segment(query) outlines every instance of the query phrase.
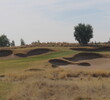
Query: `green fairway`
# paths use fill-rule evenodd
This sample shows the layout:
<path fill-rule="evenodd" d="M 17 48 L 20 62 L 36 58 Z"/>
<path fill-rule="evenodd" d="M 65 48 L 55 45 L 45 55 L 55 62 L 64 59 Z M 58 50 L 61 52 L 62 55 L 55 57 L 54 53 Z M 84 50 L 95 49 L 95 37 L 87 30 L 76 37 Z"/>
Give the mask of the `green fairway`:
<path fill-rule="evenodd" d="M 7 59 L 0 60 L 0 73 L 3 74 L 3 73 L 11 71 L 11 70 L 13 71 L 24 69 L 29 67 L 27 66 L 31 66 L 33 63 L 34 62 L 42 61 L 47 60 L 54 58 L 56 58 L 60 57 L 73 55 L 79 52 L 75 51 L 65 48 L 58 48 L 58 51 L 53 52 L 51 53 L 40 55 L 23 58 Z"/>

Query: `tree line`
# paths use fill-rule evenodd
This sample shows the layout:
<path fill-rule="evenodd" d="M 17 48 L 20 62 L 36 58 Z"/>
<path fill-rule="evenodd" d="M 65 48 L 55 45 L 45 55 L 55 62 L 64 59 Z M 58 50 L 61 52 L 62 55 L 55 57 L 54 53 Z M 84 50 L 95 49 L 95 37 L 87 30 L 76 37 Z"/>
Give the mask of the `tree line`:
<path fill-rule="evenodd" d="M 75 40 L 77 40 L 81 46 L 82 44 L 83 46 L 88 44 L 91 38 L 93 38 L 93 27 L 91 25 L 87 24 L 85 24 L 79 23 L 78 25 L 74 27 L 74 34 Z"/>
<path fill-rule="evenodd" d="M 83 24 L 82 23 L 78 24 L 78 25 L 74 27 L 74 34 L 75 40 L 77 40 L 81 46 L 82 44 L 83 46 L 88 44 L 91 38 L 93 38 L 93 30 L 92 26 L 88 24 Z M 13 40 L 10 42 L 6 35 L 1 35 L 0 38 L 0 47 L 4 47 L 15 46 L 15 41 Z M 22 46 L 26 45 L 24 40 L 22 39 L 20 40 L 21 46 Z M 40 43 L 39 41 L 38 43 Z"/>
<path fill-rule="evenodd" d="M 16 46 L 15 43 L 15 41 L 13 40 L 10 42 L 9 38 L 5 35 L 4 34 L 0 36 L 0 47 L 11 47 L 9 46 L 13 47 Z M 21 46 L 25 45 L 25 41 L 22 39 L 20 40 Z"/>

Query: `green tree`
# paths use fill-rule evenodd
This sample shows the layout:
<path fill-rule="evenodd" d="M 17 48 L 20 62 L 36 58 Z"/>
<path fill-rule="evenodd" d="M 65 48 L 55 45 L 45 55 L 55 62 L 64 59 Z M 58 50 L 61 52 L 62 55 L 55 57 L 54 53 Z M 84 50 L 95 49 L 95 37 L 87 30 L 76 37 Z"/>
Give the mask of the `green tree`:
<path fill-rule="evenodd" d="M 12 47 L 15 46 L 15 41 L 13 39 L 12 42 L 10 44 Z"/>
<path fill-rule="evenodd" d="M 24 46 L 25 45 L 25 41 L 23 39 L 19 40 L 21 41 L 21 46 Z"/>
<path fill-rule="evenodd" d="M 10 45 L 9 39 L 8 39 L 6 35 L 1 35 L 0 38 L 0 47 L 9 47 Z"/>
<path fill-rule="evenodd" d="M 88 25 L 82 24 L 81 23 L 79 24 L 78 25 L 74 27 L 74 31 L 75 29 L 74 34 L 75 40 L 77 40 L 80 44 L 81 45 L 87 45 L 91 38 L 93 38 L 93 29 L 91 25 L 87 24 Z"/>

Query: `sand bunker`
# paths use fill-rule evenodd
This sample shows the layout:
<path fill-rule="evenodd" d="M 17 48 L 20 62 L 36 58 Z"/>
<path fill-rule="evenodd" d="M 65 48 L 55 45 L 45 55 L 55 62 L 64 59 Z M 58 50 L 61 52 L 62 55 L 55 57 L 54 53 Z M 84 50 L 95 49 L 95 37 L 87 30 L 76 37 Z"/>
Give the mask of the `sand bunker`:
<path fill-rule="evenodd" d="M 9 56 L 13 54 L 13 51 L 11 50 L 0 50 L 0 57 L 4 57 Z"/>
<path fill-rule="evenodd" d="M 15 55 L 15 56 L 22 57 L 27 57 L 27 55 L 22 53 L 18 53 L 16 54 Z"/>
<path fill-rule="evenodd" d="M 80 70 L 84 69 L 84 71 L 86 67 L 88 70 L 88 68 L 92 70 L 100 70 L 98 71 L 103 70 L 102 72 L 106 70 L 108 70 L 109 72 L 110 68 L 110 58 L 99 58 L 97 59 L 96 59 L 87 60 L 83 61 L 87 63 L 84 63 L 84 66 L 82 62 L 77 62 L 82 64 L 68 65 L 64 66 L 60 66 L 58 67 L 72 68 L 72 70 L 78 70 L 76 69 Z M 86 66 L 85 64 L 88 63 L 87 65 L 89 66 Z M 88 65 L 89 63 L 90 65 L 91 66 Z"/>
<path fill-rule="evenodd" d="M 22 57 L 26 57 L 30 56 L 39 55 L 51 52 L 54 50 L 43 48 L 39 48 L 37 49 L 31 50 L 25 54 L 21 53 L 14 54 L 16 55 L 14 56 Z"/>
<path fill-rule="evenodd" d="M 25 54 L 26 53 L 17 52 L 19 53 L 14 54 L 12 50 L 0 50 L 0 55 L 1 59 L 7 59 L 19 57 L 26 57 L 30 56 L 39 55 L 47 53 L 54 51 L 53 50 L 46 48 L 40 48 L 32 50 L 31 50 Z"/>
<path fill-rule="evenodd" d="M 52 67 L 57 67 L 63 65 L 68 65 L 73 63 L 63 60 L 59 59 L 52 59 L 48 61 L 50 62 L 49 63 L 53 64 L 52 65 Z"/>
<path fill-rule="evenodd" d="M 4 78 L 6 76 L 4 75 L 0 75 L 0 78 Z"/>
<path fill-rule="evenodd" d="M 86 62 L 80 62 L 82 63 L 78 63 L 77 65 L 84 66 L 91 66 L 91 64 Z"/>
<path fill-rule="evenodd" d="M 81 47 L 75 48 L 71 48 L 71 50 L 84 51 L 110 51 L 110 47 L 106 46 L 108 47 L 97 47 L 89 48 L 85 47 L 87 48 Z"/>
<path fill-rule="evenodd" d="M 53 50 L 44 48 L 37 48 L 39 49 L 35 49 L 28 52 L 27 55 L 28 56 L 38 55 L 50 52 L 54 51 Z"/>
<path fill-rule="evenodd" d="M 91 66 L 91 64 L 86 62 L 73 63 L 72 62 L 60 59 L 53 59 L 49 60 L 49 64 L 50 62 L 52 65 L 52 67 L 56 68 L 54 67 L 65 66 L 72 65 L 85 66 Z"/>
<path fill-rule="evenodd" d="M 65 57 L 62 59 L 53 59 L 49 60 L 49 63 L 51 63 L 53 68 L 59 67 L 63 67 L 67 68 L 68 67 L 76 69 L 82 69 L 88 67 L 86 68 L 97 69 L 110 69 L 110 57 L 106 57 L 106 55 L 104 55 L 97 53 L 79 53 L 77 54 L 72 57 L 67 58 Z"/>
<path fill-rule="evenodd" d="M 33 68 L 25 70 L 26 71 L 45 71 L 42 69 Z"/>
<path fill-rule="evenodd" d="M 96 53 L 80 53 L 73 56 L 74 57 L 66 58 L 65 57 L 63 58 L 70 61 L 74 61 L 74 62 L 82 60 L 88 60 L 92 59 L 101 58 L 103 57 L 103 55 Z"/>

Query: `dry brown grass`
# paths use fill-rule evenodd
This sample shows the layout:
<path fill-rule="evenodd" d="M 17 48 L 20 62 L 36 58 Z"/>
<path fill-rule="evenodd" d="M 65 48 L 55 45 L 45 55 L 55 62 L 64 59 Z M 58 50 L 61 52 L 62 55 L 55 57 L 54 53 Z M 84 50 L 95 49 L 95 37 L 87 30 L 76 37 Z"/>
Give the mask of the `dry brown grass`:
<path fill-rule="evenodd" d="M 86 79 L 84 78 L 88 79 L 91 78 L 89 79 L 95 78 L 99 79 L 108 78 L 109 80 L 110 76 L 110 71 L 104 70 L 106 71 L 102 70 L 73 70 L 70 68 L 66 69 L 68 68 L 58 68 L 52 69 L 54 68 L 48 68 L 44 70 L 45 66 L 44 68 L 36 68 L 36 69 L 34 68 L 28 69 L 21 72 L 17 72 L 9 73 L 4 74 L 5 77 L 1 79 L 12 81 L 22 81 L 27 80 L 27 79 L 32 77 L 37 79 L 42 78 L 53 80 L 73 80 L 74 78 L 78 78 L 82 79 L 80 78 Z"/>
<path fill-rule="evenodd" d="M 109 100 L 110 98 L 110 77 L 107 76 L 110 74 L 110 72 L 106 70 L 105 71 L 99 70 L 77 70 L 75 71 L 70 69 L 64 68 L 58 68 L 54 69 L 52 68 L 48 68 L 43 71 L 29 71 L 31 70 L 20 72 L 22 73 L 17 72 L 13 73 L 7 73 L 5 76 L 4 80 L 1 81 L 12 82 L 16 83 L 15 87 L 14 87 L 8 95 L 7 100 Z M 97 76 L 94 76 L 95 75 Z"/>
<path fill-rule="evenodd" d="M 21 84 L 16 86 L 10 94 L 9 93 L 8 100 L 104 100 L 110 98 L 110 80 L 106 79 L 100 80 L 96 79 L 90 80 L 82 80 L 75 78 L 77 79 L 71 80 L 54 80 L 44 79 L 40 79 L 30 78 L 32 79 L 21 82 Z"/>
<path fill-rule="evenodd" d="M 75 70 L 71 69 L 73 68 L 57 68 L 55 69 L 51 69 L 53 70 L 49 69 L 46 70 L 47 72 L 46 71 L 47 75 L 46 73 L 45 77 L 50 78 L 51 77 L 53 79 L 64 79 L 71 78 L 69 79 L 73 78 L 77 78 L 81 76 L 88 77 L 100 78 L 98 77 L 106 78 L 110 78 L 110 71 L 104 70 L 91 70 L 93 69 L 89 70 L 85 70 L 87 69 L 81 70 L 77 70 L 79 69 Z"/>

